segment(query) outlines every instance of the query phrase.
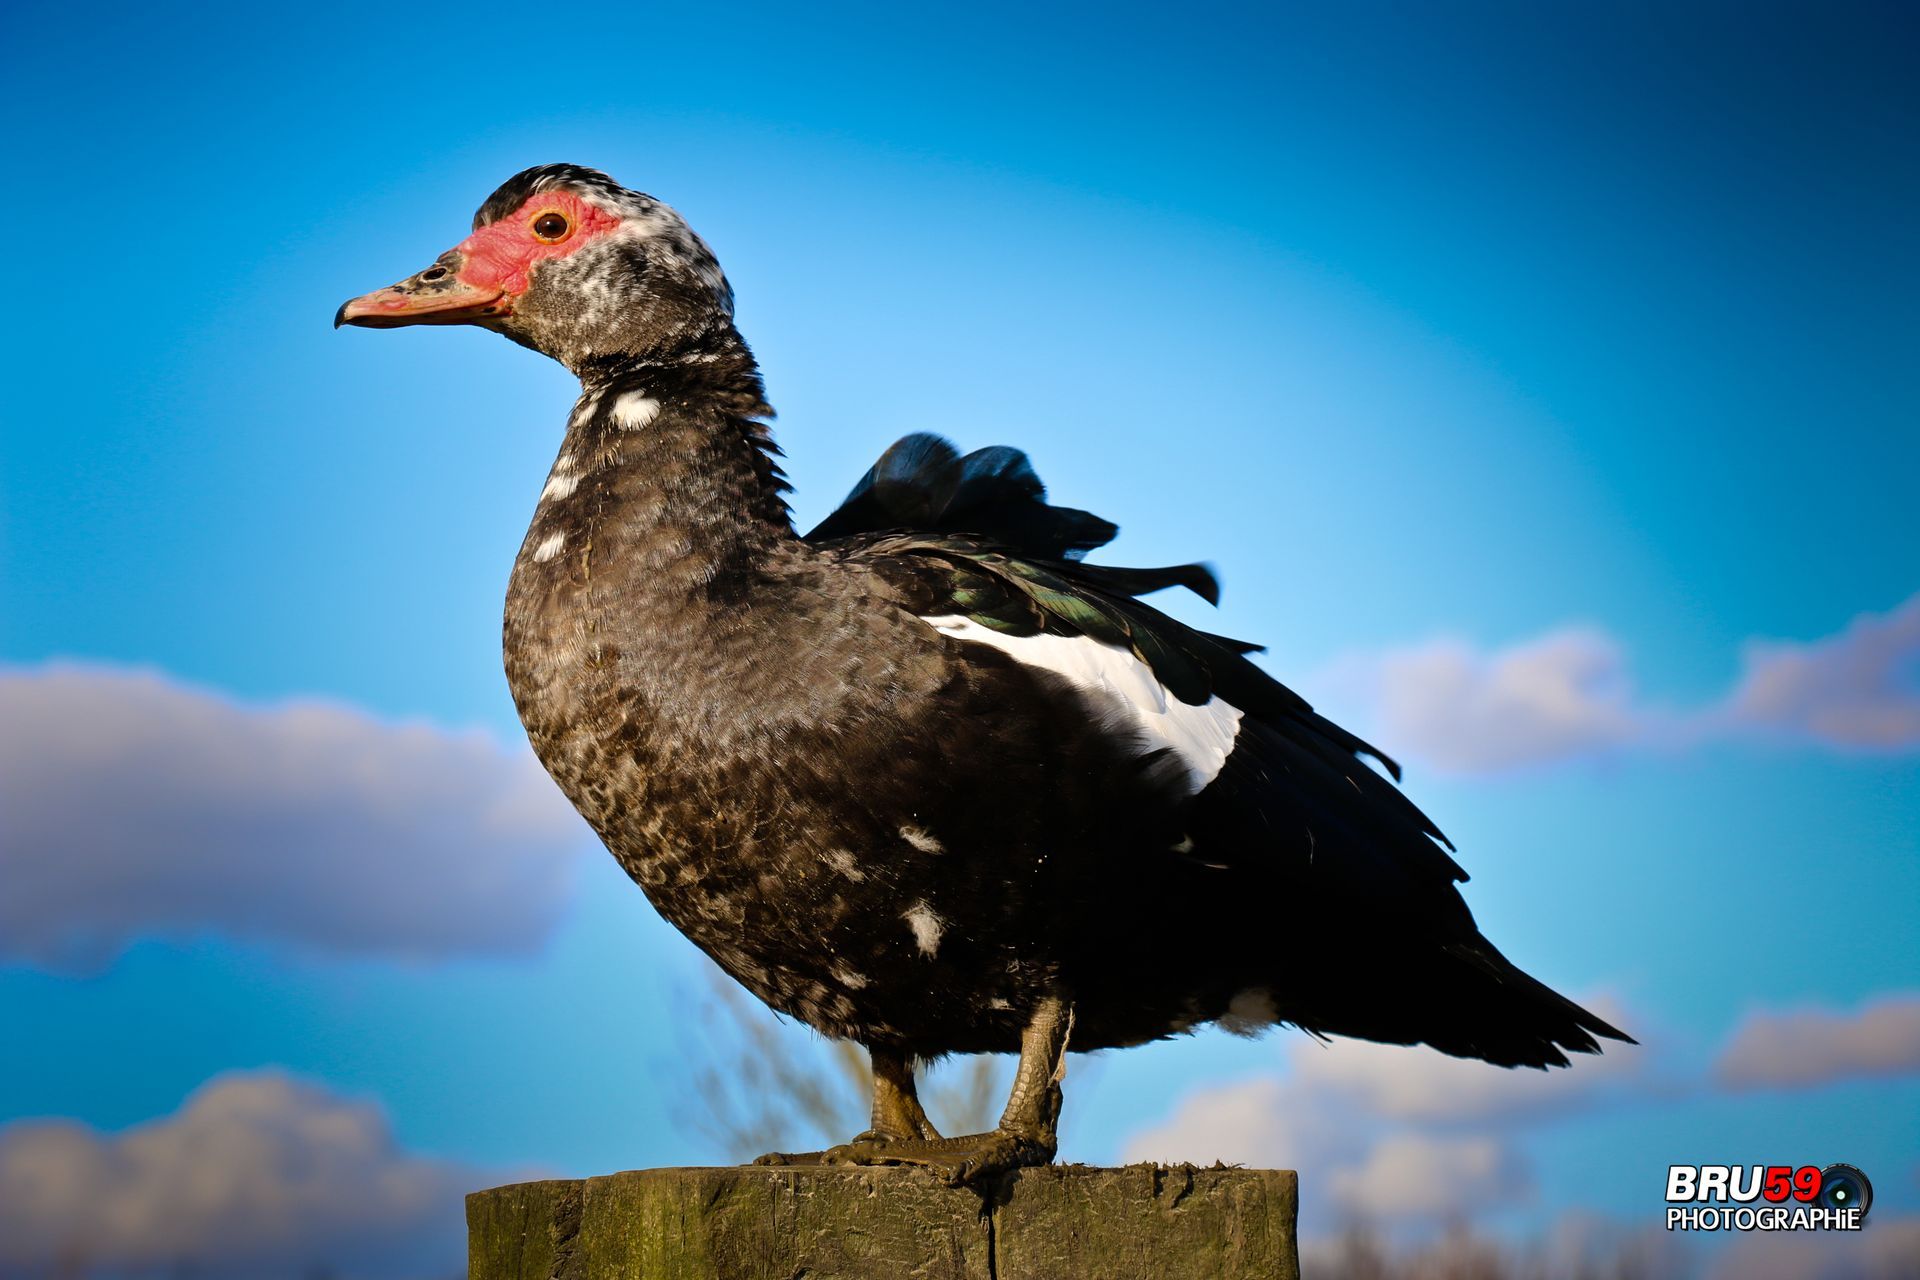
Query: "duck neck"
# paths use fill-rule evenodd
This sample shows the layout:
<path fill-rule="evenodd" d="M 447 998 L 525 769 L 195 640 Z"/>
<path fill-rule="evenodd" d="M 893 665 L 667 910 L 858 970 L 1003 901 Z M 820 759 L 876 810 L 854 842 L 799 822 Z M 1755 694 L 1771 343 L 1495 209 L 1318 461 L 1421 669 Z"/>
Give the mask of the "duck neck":
<path fill-rule="evenodd" d="M 752 354 L 729 322 L 669 350 L 597 360 L 581 368 L 582 391 L 516 566 L 516 582 L 523 573 L 585 588 L 618 579 L 624 598 L 711 595 L 793 538 L 783 479 L 763 420 L 771 415 Z"/>

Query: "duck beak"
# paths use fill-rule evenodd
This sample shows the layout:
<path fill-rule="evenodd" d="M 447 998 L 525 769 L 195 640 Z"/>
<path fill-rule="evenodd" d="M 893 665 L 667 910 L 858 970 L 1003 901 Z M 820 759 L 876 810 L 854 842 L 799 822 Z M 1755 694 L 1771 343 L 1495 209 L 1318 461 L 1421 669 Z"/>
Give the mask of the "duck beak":
<path fill-rule="evenodd" d="M 389 328 L 420 324 L 489 324 L 511 311 L 505 289 L 472 285 L 461 278 L 460 271 L 465 262 L 459 251 L 450 251 L 429 268 L 401 282 L 352 299 L 340 306 L 333 321 L 335 328 L 349 324 L 362 327 Z"/>

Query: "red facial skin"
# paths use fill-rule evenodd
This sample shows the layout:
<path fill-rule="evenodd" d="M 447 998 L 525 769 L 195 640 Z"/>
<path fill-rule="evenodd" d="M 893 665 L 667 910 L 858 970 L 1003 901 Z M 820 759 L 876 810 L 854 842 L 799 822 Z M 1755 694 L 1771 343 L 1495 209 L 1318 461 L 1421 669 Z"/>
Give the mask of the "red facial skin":
<path fill-rule="evenodd" d="M 494 324 L 512 312 L 514 301 L 530 287 L 530 273 L 537 262 L 568 256 L 619 225 L 620 218 L 567 192 L 552 191 L 535 195 L 513 213 L 476 231 L 457 248 L 463 263 L 451 281 L 440 280 L 424 287 L 419 283 L 426 274 L 348 301 L 335 316 L 335 323 L 381 328 L 420 324 Z M 551 244 L 534 235 L 533 224 L 549 212 L 565 216 L 569 229 Z"/>
<path fill-rule="evenodd" d="M 477 289 L 500 290 L 510 297 L 527 291 L 532 267 L 541 260 L 570 256 L 590 240 L 611 230 L 621 221 L 617 217 L 563 190 L 536 194 L 513 213 L 478 230 L 456 248 L 465 260 L 457 279 Z M 557 243 L 546 243 L 534 235 L 533 224 L 547 212 L 557 212 L 568 220 L 570 231 Z"/>

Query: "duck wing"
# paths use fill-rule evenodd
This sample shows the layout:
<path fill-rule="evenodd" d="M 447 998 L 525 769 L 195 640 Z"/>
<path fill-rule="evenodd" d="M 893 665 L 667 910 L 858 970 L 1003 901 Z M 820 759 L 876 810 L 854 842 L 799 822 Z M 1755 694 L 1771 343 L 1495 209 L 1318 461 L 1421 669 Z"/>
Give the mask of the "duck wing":
<path fill-rule="evenodd" d="M 1398 976 L 1401 1006 L 1380 996 L 1371 977 L 1305 1026 L 1393 1041 L 1423 1040 L 1445 1051 L 1511 1065 L 1564 1064 L 1563 1050 L 1597 1051 L 1596 1035 L 1628 1040 L 1624 1033 L 1515 968 L 1481 934 L 1455 884 L 1468 879 L 1443 832 L 1398 787 L 1400 767 L 1376 747 L 1315 711 L 1308 701 L 1248 658 L 1260 647 L 1189 626 L 1138 598 L 1177 585 L 1217 604 L 1218 581 L 1203 564 L 1134 568 L 1087 564 L 1078 557 L 1112 539 L 1117 527 L 1085 511 L 1052 507 L 1026 456 L 1006 447 L 962 455 L 937 437 L 914 436 L 894 446 L 810 538 L 837 555 L 861 561 L 887 584 L 898 605 L 960 642 L 991 647 L 1075 688 L 1102 723 L 1189 771 L 1178 840 L 1167 853 L 1224 870 L 1255 867 L 1307 892 L 1304 898 L 1364 924 L 1375 954 L 1355 964 L 1364 978 L 1374 966 Z"/>
<path fill-rule="evenodd" d="M 1041 481 L 1024 453 L 1001 445 L 964 455 L 937 435 L 908 435 L 887 450 L 834 512 L 805 538 L 866 563 L 895 585 L 903 606 L 960 638 L 992 643 L 1035 665 L 1071 665 L 1130 690 L 1137 686 L 1176 717 L 1209 712 L 1236 721 L 1232 747 L 1205 783 L 1245 791 L 1250 771 L 1280 793 L 1259 806 L 1264 812 L 1291 804 L 1304 820 L 1316 814 L 1377 836 L 1395 859 L 1444 884 L 1466 879 L 1442 833 L 1399 789 L 1361 759 L 1370 756 L 1397 781 L 1401 768 L 1384 752 L 1316 712 L 1305 699 L 1248 659 L 1262 646 L 1190 627 L 1137 598 L 1176 585 L 1218 604 L 1218 579 L 1202 564 L 1141 568 L 1087 564 L 1078 557 L 1114 538 L 1118 526 L 1086 511 L 1048 505 Z M 1308 832 L 1299 845 L 1299 856 L 1310 859 L 1317 836 Z M 1116 666 L 1137 667 L 1140 680 L 1114 679 Z"/>

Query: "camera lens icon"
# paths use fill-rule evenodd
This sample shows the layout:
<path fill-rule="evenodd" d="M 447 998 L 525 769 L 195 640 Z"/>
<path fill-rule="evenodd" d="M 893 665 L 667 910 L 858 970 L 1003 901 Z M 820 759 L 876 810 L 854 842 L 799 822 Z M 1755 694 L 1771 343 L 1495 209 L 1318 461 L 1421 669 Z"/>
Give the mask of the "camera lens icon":
<path fill-rule="evenodd" d="M 1871 1206 L 1873 1195 L 1870 1181 L 1858 1168 L 1848 1164 L 1835 1163 L 1822 1170 L 1822 1180 L 1817 1202 L 1820 1207 L 1833 1210 L 1857 1209 L 1863 1217 Z"/>

